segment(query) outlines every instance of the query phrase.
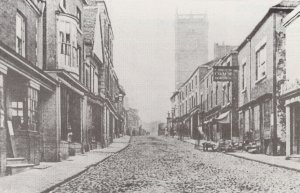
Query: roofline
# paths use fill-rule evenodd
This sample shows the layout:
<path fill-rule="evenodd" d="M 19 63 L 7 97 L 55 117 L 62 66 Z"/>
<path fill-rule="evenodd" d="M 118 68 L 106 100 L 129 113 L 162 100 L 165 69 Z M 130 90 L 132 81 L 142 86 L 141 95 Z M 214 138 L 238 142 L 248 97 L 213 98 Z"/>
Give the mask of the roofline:
<path fill-rule="evenodd" d="M 178 93 L 179 95 L 179 91 L 175 91 L 174 93 L 173 91 L 172 97 L 171 95 L 170 100 L 176 96 Z"/>
<path fill-rule="evenodd" d="M 286 27 L 289 25 L 296 19 L 300 16 L 300 6 L 297 6 L 294 10 L 287 15 L 283 20 L 283 26 Z"/>
<path fill-rule="evenodd" d="M 86 6 L 84 6 L 84 9 L 90 9 L 95 8 L 99 9 L 99 6 L 98 8 L 97 3 L 99 3 L 104 4 L 104 5 L 106 12 L 107 17 L 109 21 L 109 24 L 113 35 L 114 37 L 114 33 L 113 30 L 112 25 L 109 14 L 106 3 L 104 2 L 106 1 L 100 0 L 96 0 L 95 3 L 96 1 L 96 5 L 92 5 L 86 4 Z M 85 1 L 87 0 L 83 0 Z"/>
<path fill-rule="evenodd" d="M 181 84 L 179 88 L 179 89 L 183 87 L 183 85 L 185 85 L 193 76 L 197 71 L 199 68 L 207 68 L 208 70 L 209 66 L 205 66 L 211 63 L 213 63 L 217 61 L 218 61 L 218 59 L 214 59 L 210 61 L 200 65 L 196 68 L 186 81 Z"/>
<path fill-rule="evenodd" d="M 112 30 L 112 25 L 109 14 L 107 13 L 109 13 L 107 7 L 106 3 L 104 2 L 106 1 L 100 0 L 96 2 L 103 3 L 106 11 L 110 26 L 113 36 L 114 36 L 113 29 Z"/>
<path fill-rule="evenodd" d="M 277 12 L 275 11 L 292 10 L 295 8 L 285 7 L 271 7 L 265 15 L 258 23 L 250 33 L 237 48 L 236 50 L 239 51 L 246 45 L 249 40 L 250 39 L 251 39 L 258 30 L 269 17 L 271 14 Z"/>

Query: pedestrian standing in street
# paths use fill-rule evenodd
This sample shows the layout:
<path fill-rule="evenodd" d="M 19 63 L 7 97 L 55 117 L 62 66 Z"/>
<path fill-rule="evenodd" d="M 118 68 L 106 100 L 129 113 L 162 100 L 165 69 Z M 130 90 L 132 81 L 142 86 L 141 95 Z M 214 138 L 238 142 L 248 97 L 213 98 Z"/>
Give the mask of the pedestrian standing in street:
<path fill-rule="evenodd" d="M 168 128 L 166 126 L 165 131 L 165 137 L 168 137 Z"/>
<path fill-rule="evenodd" d="M 200 130 L 200 126 L 199 128 L 198 126 L 196 130 L 193 131 L 195 131 L 194 135 L 194 139 L 196 140 L 195 146 L 195 149 L 199 149 L 200 147 L 201 134 L 199 130 Z"/>

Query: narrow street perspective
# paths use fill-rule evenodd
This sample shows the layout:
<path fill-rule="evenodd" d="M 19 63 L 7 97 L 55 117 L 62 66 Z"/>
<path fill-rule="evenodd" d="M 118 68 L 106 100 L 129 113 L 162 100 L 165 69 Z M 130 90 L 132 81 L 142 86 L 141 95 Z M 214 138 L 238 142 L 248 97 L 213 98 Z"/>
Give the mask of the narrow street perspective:
<path fill-rule="evenodd" d="M 85 172 L 74 179 L 54 189 L 51 193 L 62 193 L 69 192 L 88 193 L 101 192 L 108 193 L 121 192 L 134 193 L 132 192 L 153 193 L 179 193 L 198 192 L 196 193 L 219 192 L 278 192 L 282 193 L 289 192 L 294 192 L 296 193 L 300 191 L 300 173 L 280 168 L 273 167 L 263 164 L 234 157 L 216 152 L 205 152 L 194 149 L 194 145 L 172 138 L 147 136 L 145 137 L 133 137 L 133 138 L 128 148 Z"/>
<path fill-rule="evenodd" d="M 0 0 L 0 193 L 123 193 L 237 193 L 252 192 L 281 193 L 300 193 L 300 0 L 102 0 Z"/>

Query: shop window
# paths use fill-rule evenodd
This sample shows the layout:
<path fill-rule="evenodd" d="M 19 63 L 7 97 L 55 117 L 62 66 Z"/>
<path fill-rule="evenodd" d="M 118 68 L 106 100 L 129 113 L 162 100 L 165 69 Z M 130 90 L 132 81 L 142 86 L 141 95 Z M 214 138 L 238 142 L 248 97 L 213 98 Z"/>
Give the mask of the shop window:
<path fill-rule="evenodd" d="M 12 124 L 14 129 L 21 129 L 23 128 L 24 120 L 24 105 L 22 101 L 13 101 L 15 102 L 11 102 L 11 110 L 12 120 Z"/>
<path fill-rule="evenodd" d="M 264 102 L 263 105 L 263 124 L 264 136 L 266 139 L 270 138 L 271 130 L 271 113 L 272 107 L 271 100 Z"/>
<path fill-rule="evenodd" d="M 243 112 L 239 112 L 239 127 L 241 132 L 244 132 L 245 128 L 244 130 L 244 118 L 245 120 L 244 116 L 245 116 Z"/>
<path fill-rule="evenodd" d="M 258 105 L 254 107 L 253 112 L 253 122 L 255 123 L 253 123 L 255 134 L 254 136 L 256 140 L 259 140 L 260 138 L 260 110 L 259 105 Z"/>
<path fill-rule="evenodd" d="M 24 16 L 19 12 L 17 12 L 16 19 L 16 52 L 24 57 L 25 57 L 26 50 L 26 39 L 25 41 L 26 35 L 26 20 Z"/>
<path fill-rule="evenodd" d="M 266 44 L 264 44 L 256 53 L 256 80 L 260 80 L 261 79 L 265 76 L 266 76 Z"/>
<path fill-rule="evenodd" d="M 37 114 L 38 108 L 38 91 L 32 88 L 28 88 L 28 127 L 30 130 L 37 131 L 37 124 L 38 120 L 37 118 L 38 112 Z"/>

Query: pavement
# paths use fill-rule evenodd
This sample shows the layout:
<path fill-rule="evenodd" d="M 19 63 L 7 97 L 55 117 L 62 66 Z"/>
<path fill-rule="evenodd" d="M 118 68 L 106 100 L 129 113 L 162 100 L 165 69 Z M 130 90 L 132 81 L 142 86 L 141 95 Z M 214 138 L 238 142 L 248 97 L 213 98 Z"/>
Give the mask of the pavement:
<path fill-rule="evenodd" d="M 9 176 L 1 177 L 0 180 L 0 193 L 30 193 L 47 192 L 51 190 L 57 186 L 79 175 L 90 168 L 90 167 L 94 166 L 126 148 L 129 144 L 130 140 L 130 136 L 123 136 L 123 137 L 114 139 L 114 142 L 110 144 L 107 148 L 93 150 L 84 154 L 78 154 L 78 155 L 69 157 L 68 159 L 61 162 L 42 162 L 37 166 L 24 172 Z"/>
<path fill-rule="evenodd" d="M 300 159 L 298 158 L 290 158 L 290 160 L 286 160 L 286 156 L 274 156 L 262 154 L 252 154 L 245 151 L 239 151 L 241 150 L 234 152 L 226 152 L 225 154 L 240 158 L 265 164 L 272 166 L 283 168 L 295 171 L 300 172 Z M 183 141 L 194 145 L 196 144 L 196 141 L 192 139 L 188 138 L 187 138 Z M 203 140 L 200 141 L 200 146 L 202 146 Z"/>

